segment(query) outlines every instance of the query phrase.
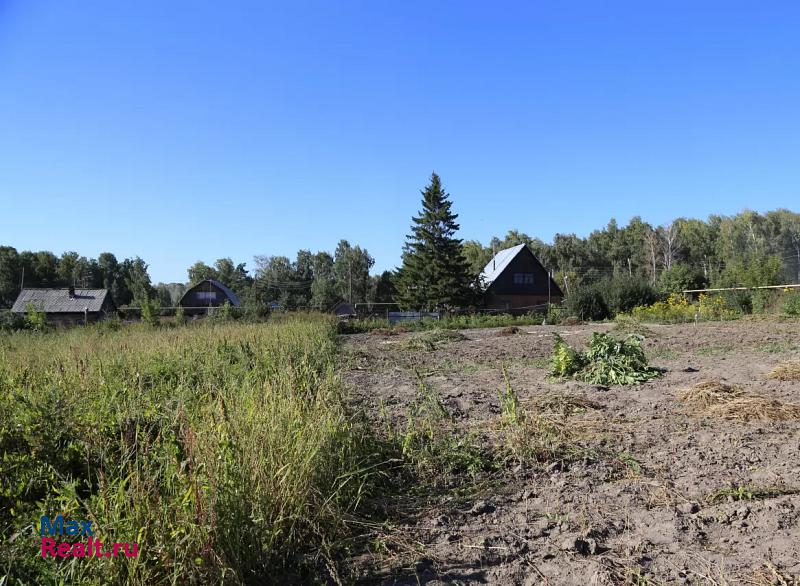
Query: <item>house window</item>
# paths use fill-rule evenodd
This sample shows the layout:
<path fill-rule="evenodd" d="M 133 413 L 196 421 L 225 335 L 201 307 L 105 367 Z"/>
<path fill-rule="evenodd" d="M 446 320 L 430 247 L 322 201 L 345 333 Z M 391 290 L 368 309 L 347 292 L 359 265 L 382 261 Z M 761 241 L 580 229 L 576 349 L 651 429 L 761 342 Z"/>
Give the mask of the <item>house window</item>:
<path fill-rule="evenodd" d="M 534 284 L 533 274 L 531 273 L 513 273 L 513 284 Z"/>
<path fill-rule="evenodd" d="M 216 292 L 210 291 L 212 292 L 204 292 L 200 291 L 202 292 L 197 292 L 197 299 L 201 301 L 216 301 Z"/>

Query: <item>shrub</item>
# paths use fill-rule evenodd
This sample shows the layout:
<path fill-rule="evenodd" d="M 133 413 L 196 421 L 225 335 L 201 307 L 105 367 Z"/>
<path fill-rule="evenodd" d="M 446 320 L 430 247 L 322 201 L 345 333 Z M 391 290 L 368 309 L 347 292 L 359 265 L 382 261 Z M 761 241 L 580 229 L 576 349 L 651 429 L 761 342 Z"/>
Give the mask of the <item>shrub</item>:
<path fill-rule="evenodd" d="M 782 310 L 786 315 L 800 316 L 800 291 L 796 290 L 790 293 L 786 293 L 784 299 L 783 298 Z"/>
<path fill-rule="evenodd" d="M 602 320 L 610 317 L 610 311 L 598 285 L 591 285 L 581 288 L 570 295 L 566 300 L 566 308 L 568 313 L 582 320 Z"/>
<path fill-rule="evenodd" d="M 603 295 L 610 314 L 612 316 L 622 312 L 627 312 L 638 306 L 649 305 L 655 302 L 658 297 L 655 290 L 647 281 L 638 278 L 624 277 L 618 277 L 601 283 L 598 287 L 603 291 Z"/>
<path fill-rule="evenodd" d="M 779 292 L 775 290 L 763 289 L 752 291 L 751 300 L 751 306 L 753 314 L 764 314 L 772 311 L 778 299 Z"/>
<path fill-rule="evenodd" d="M 160 304 L 158 300 L 153 300 L 146 298 L 140 302 L 141 321 L 153 327 L 159 325 Z"/>
<path fill-rule="evenodd" d="M 20 314 L 13 313 L 9 310 L 0 310 L 0 330 L 20 330 L 26 328 L 26 318 Z"/>
<path fill-rule="evenodd" d="M 704 287 L 706 282 L 702 272 L 689 266 L 682 264 L 677 264 L 663 271 L 659 276 L 657 284 L 659 291 L 665 295 L 680 293 L 685 290 L 690 289 L 700 289 Z"/>
<path fill-rule="evenodd" d="M 26 318 L 25 318 L 27 327 L 35 331 L 46 331 L 48 326 L 46 319 L 46 314 L 42 311 L 38 311 L 30 301 L 26 306 Z"/>
<path fill-rule="evenodd" d="M 647 321 L 663 323 L 683 323 L 698 320 L 727 320 L 740 318 L 742 312 L 728 308 L 722 296 L 717 295 L 711 296 L 700 294 L 697 301 L 690 303 L 683 295 L 672 294 L 664 301 L 658 301 L 649 306 L 636 307 L 628 314 L 637 321 Z"/>

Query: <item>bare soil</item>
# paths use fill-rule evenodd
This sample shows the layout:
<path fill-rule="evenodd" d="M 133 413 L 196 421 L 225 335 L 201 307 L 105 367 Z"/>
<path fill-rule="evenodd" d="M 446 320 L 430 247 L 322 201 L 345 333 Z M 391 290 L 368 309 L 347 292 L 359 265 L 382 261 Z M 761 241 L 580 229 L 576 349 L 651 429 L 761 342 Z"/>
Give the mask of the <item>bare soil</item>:
<path fill-rule="evenodd" d="M 740 388 L 742 392 L 800 406 L 800 381 L 769 380 L 768 373 L 780 363 L 800 358 L 800 323 L 736 322 L 647 327 L 653 332 L 643 343 L 652 364 L 665 370 L 663 377 L 641 385 L 609 388 L 578 382 L 548 381 L 547 365 L 556 332 L 572 345 L 583 347 L 593 331 L 609 331 L 613 324 L 521 327 L 519 334 L 490 329 L 462 331 L 467 339 L 450 341 L 429 349 L 409 350 L 406 341 L 414 334 L 345 336 L 345 344 L 351 363 L 346 377 L 356 403 L 378 425 L 401 422 L 418 393 L 419 375 L 438 395 L 457 425 L 477 434 L 488 444 L 501 441 L 498 389 L 504 387 L 502 367 L 506 366 L 511 386 L 525 409 L 534 410 L 537 398 L 555 393 L 590 400 L 596 407 L 563 417 L 580 435 L 581 445 L 603 454 L 618 454 L 616 462 L 605 457 L 534 463 L 502 462 L 488 475 L 463 478 L 423 497 L 411 495 L 387 527 L 383 545 L 360 561 L 364 584 L 791 584 L 800 573 L 800 431 L 800 421 L 740 421 L 693 413 L 679 398 L 681 391 L 703 381 L 717 381 Z"/>

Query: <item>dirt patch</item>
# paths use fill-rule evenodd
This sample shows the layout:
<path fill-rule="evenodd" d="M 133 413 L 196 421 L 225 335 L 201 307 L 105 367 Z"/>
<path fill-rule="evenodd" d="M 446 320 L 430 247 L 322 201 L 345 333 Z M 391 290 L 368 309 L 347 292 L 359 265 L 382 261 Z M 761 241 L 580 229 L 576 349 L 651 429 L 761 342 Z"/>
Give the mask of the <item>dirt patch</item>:
<path fill-rule="evenodd" d="M 406 345 L 412 333 L 381 340 L 365 335 L 346 336 L 345 345 L 360 357 L 346 377 L 354 405 L 383 428 L 388 423 L 404 430 L 410 407 L 418 401 L 420 377 L 446 413 L 446 428 L 472 441 L 492 467 L 458 475 L 434 490 L 424 478 L 384 502 L 389 520 L 375 537 L 380 544 L 353 561 L 357 581 L 367 584 L 768 584 L 791 584 L 800 574 L 800 494 L 794 493 L 800 473 L 800 423 L 794 411 L 800 403 L 800 380 L 768 376 L 779 364 L 800 361 L 799 323 L 727 322 L 668 326 L 651 325 L 643 346 L 651 364 L 664 370 L 662 377 L 632 387 L 605 386 L 572 380 L 560 382 L 547 378 L 554 332 L 576 347 L 585 347 L 594 332 L 608 332 L 615 324 L 522 327 L 526 335 L 499 336 L 497 329 L 463 331 L 467 339 L 450 339 L 410 351 Z M 528 445 L 536 458 L 512 451 Z M 719 409 L 714 416 L 706 416 L 706 409 Z"/>

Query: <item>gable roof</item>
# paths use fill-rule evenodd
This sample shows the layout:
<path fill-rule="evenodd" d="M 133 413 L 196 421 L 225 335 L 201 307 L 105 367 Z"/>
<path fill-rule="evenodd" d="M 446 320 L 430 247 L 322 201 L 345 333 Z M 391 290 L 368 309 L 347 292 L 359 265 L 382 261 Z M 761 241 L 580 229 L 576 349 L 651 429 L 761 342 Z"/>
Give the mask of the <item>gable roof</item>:
<path fill-rule="evenodd" d="M 108 289 L 74 289 L 74 295 L 70 297 L 70 288 L 56 288 L 38 289 L 32 288 L 30 289 L 23 289 L 12 307 L 11 311 L 17 313 L 26 313 L 29 302 L 38 311 L 43 311 L 47 313 L 82 313 L 87 309 L 90 313 L 101 312 L 106 298 L 114 305 Z"/>
<path fill-rule="evenodd" d="M 237 307 L 242 304 L 236 294 L 228 287 L 219 281 L 212 279 L 206 279 L 191 286 L 185 291 L 178 303 L 180 305 L 184 298 L 197 287 L 205 283 L 209 283 L 221 290 L 225 294 L 232 305 Z"/>
<path fill-rule="evenodd" d="M 495 255 L 484 268 L 480 276 L 481 282 L 487 287 L 493 283 L 496 278 L 500 276 L 505 269 L 511 262 L 526 246 L 524 243 L 507 249 L 502 250 Z"/>

